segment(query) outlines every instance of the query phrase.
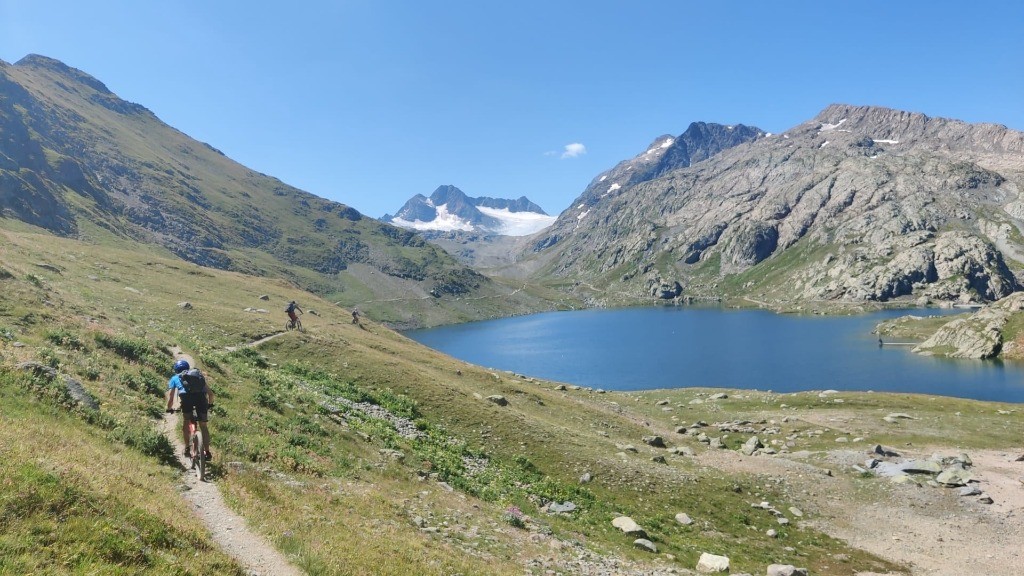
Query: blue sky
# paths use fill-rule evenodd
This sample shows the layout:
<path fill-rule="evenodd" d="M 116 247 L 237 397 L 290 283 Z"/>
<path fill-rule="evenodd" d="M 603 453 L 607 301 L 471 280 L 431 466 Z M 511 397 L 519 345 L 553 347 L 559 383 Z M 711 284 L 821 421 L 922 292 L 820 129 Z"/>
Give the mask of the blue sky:
<path fill-rule="evenodd" d="M 453 184 L 471 196 L 517 198 L 523 194 L 554 215 L 567 208 L 596 174 L 639 152 L 660 134 L 681 134 L 692 121 L 743 123 L 777 133 L 810 119 L 831 102 L 884 106 L 974 122 L 994 122 L 1024 131 L 1024 1 L 863 0 L 859 2 L 722 0 L 707 1 L 517 0 L 513 2 L 390 0 L 275 2 L 262 1 L 0 0 L 0 59 L 12 63 L 32 52 L 56 58 L 98 78 L 120 97 L 144 105 L 169 124 L 250 167 L 318 195 L 345 203 L 372 217 L 395 212 L 414 194 L 430 194 L 438 185 Z"/>

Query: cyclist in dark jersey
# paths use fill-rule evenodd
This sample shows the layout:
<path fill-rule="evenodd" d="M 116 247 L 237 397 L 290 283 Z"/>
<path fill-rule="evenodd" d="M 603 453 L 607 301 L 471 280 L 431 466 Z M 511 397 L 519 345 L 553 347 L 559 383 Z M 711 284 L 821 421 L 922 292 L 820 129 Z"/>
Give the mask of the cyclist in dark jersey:
<path fill-rule="evenodd" d="M 209 386 L 205 386 L 205 390 L 197 392 L 188 392 L 182 380 L 182 376 L 191 369 L 187 360 L 182 359 L 175 362 L 173 366 L 174 375 L 169 379 L 167 394 L 167 412 L 172 412 L 175 395 L 179 398 L 182 415 L 182 434 L 185 447 L 185 456 L 190 457 L 190 437 L 189 422 L 196 422 L 202 431 L 205 456 L 207 460 L 212 460 L 210 449 L 210 436 L 208 428 L 209 409 L 214 406 L 214 395 Z"/>
<path fill-rule="evenodd" d="M 292 327 L 296 325 L 295 324 L 298 319 L 296 315 L 296 310 L 301 314 L 304 313 L 294 300 L 291 301 L 286 309 L 286 313 L 287 313 L 290 319 Z"/>

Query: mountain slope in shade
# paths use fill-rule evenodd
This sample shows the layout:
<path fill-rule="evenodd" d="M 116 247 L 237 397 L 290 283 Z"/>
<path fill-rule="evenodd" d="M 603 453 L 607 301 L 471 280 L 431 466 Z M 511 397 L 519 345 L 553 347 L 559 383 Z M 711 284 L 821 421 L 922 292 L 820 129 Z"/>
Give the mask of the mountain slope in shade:
<path fill-rule="evenodd" d="M 832 105 L 811 120 L 780 135 L 762 135 L 712 154 L 702 161 L 661 168 L 666 151 L 676 142 L 659 138 L 647 152 L 598 177 L 571 207 L 533 244 L 531 260 L 539 281 L 574 279 L 594 286 L 594 303 L 651 299 L 738 298 L 767 305 L 790 306 L 819 301 L 883 301 L 911 297 L 938 302 L 985 301 L 1001 298 L 1018 288 L 1024 260 L 1024 202 L 1020 195 L 1024 181 L 1024 134 L 1002 126 L 967 123 L 877 107 Z"/>
<path fill-rule="evenodd" d="M 430 232 L 468 232 L 494 235 L 525 236 L 535 233 L 549 226 L 555 221 L 555 217 L 549 216 L 538 206 L 523 196 L 516 200 L 511 200 L 485 197 L 471 198 L 455 186 L 445 185 L 437 188 L 429 198 L 418 194 L 408 201 L 394 216 L 386 215 L 381 220 L 401 227 Z"/>

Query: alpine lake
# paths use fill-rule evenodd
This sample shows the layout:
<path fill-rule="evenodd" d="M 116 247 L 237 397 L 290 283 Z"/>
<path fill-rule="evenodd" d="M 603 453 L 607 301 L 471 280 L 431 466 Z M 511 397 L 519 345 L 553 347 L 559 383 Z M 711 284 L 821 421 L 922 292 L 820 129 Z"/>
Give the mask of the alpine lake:
<path fill-rule="evenodd" d="M 852 316 L 788 315 L 759 310 L 656 307 L 553 312 L 410 331 L 403 334 L 422 344 L 467 362 L 502 371 L 598 389 L 624 391 L 696 387 L 761 390 L 785 393 L 812 390 L 867 391 L 925 394 L 1004 402 L 1024 402 L 1024 363 L 989 360 L 957 360 L 913 354 L 910 342 L 881 342 L 873 331 L 880 321 L 909 314 L 921 316 L 957 313 L 964 310 L 934 309 L 892 310 Z"/>

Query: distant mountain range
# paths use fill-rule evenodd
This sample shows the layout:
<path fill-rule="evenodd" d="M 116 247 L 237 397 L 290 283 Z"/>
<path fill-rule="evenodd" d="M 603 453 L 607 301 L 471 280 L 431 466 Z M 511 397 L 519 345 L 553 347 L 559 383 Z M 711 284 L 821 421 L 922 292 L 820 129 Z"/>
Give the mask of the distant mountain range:
<path fill-rule="evenodd" d="M 437 188 L 429 198 L 419 194 L 410 199 L 395 215 L 385 215 L 381 220 L 401 227 L 427 232 L 467 232 L 492 235 L 525 236 L 535 233 L 549 226 L 555 221 L 555 217 L 547 215 L 543 209 L 523 196 L 516 200 L 501 199 L 487 197 L 471 198 L 455 186 L 445 185 Z"/>
<path fill-rule="evenodd" d="M 418 194 L 385 222 L 366 217 L 349 206 L 314 196 L 238 164 L 214 148 L 167 126 L 145 107 L 121 100 L 95 78 L 53 59 L 32 55 L 13 65 L 0 61 L 0 225 L 16 220 L 65 237 L 154 247 L 200 265 L 283 278 L 398 326 L 426 325 L 581 304 L 592 306 L 707 300 L 794 309 L 831 302 L 892 302 L 965 303 L 997 300 L 1021 288 L 1024 280 L 1024 133 L 995 124 L 973 124 L 873 106 L 830 105 L 810 120 L 774 136 L 754 127 L 694 122 L 680 136 L 658 136 L 643 152 L 597 175 L 570 207 L 554 219 L 525 197 L 515 200 L 468 197 L 455 186 L 441 186 L 428 198 Z"/>

